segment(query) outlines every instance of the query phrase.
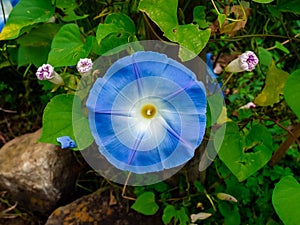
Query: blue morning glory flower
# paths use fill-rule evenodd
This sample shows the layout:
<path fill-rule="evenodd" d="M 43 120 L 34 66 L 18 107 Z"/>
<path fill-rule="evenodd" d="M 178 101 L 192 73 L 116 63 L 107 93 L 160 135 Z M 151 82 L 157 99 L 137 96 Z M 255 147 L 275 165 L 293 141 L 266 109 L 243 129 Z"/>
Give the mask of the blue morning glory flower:
<path fill-rule="evenodd" d="M 140 51 L 116 61 L 107 71 L 103 78 L 98 78 L 91 89 L 86 103 L 89 113 L 89 121 L 92 134 L 101 154 L 113 165 L 119 169 L 140 174 L 160 171 L 182 165 L 192 158 L 195 150 L 201 143 L 205 132 L 206 120 L 206 92 L 203 83 L 197 80 L 195 74 L 183 65 L 163 54 L 147 51 Z"/>
<path fill-rule="evenodd" d="M 61 145 L 62 150 L 63 149 L 68 148 L 75 148 L 77 147 L 75 142 L 68 136 L 61 136 L 63 137 L 58 137 L 57 139 L 57 143 L 58 141 Z"/>

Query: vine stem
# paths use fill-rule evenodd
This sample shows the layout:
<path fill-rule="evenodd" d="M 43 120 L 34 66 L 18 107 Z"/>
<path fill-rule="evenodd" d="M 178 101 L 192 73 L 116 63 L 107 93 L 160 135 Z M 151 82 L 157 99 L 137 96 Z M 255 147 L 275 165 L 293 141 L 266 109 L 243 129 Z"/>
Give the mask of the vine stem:
<path fill-rule="evenodd" d="M 283 157 L 289 148 L 294 142 L 295 140 L 299 141 L 297 139 L 300 135 L 300 123 L 296 124 L 293 130 L 292 135 L 291 135 L 289 131 L 289 135 L 287 138 L 279 147 L 275 152 L 270 160 L 268 164 L 271 166 L 275 166 Z"/>
<path fill-rule="evenodd" d="M 225 87 L 226 85 L 232 77 L 234 73 L 230 73 L 230 74 L 227 78 L 223 83 L 221 88 L 220 89 L 221 92 Z"/>
<path fill-rule="evenodd" d="M 221 14 L 218 9 L 216 5 L 215 4 L 214 0 L 211 0 L 212 3 L 214 7 L 218 14 Z"/>
<path fill-rule="evenodd" d="M 289 133 L 289 134 L 296 142 L 299 148 L 300 148 L 300 142 L 297 138 L 299 137 L 297 136 L 300 136 L 300 132 L 299 135 L 297 135 L 298 134 L 285 127 L 280 123 L 277 121 L 273 119 L 264 118 L 260 118 L 258 119 L 270 121 L 274 122 L 277 126 L 278 126 Z M 293 130 L 297 131 L 298 128 L 296 127 L 298 126 L 297 124 Z M 300 126 L 299 124 L 299 128 L 300 130 Z"/>
<path fill-rule="evenodd" d="M 239 3 L 244 15 L 244 18 L 242 19 L 236 19 L 228 18 L 226 15 L 226 20 L 236 22 L 241 22 L 246 20 L 247 18 L 246 13 L 244 9 L 244 8 L 240 2 Z M 221 14 L 216 5 L 214 1 L 215 0 L 211 0 L 211 1 L 213 5 L 213 6 L 217 12 L 219 16 Z"/>
<path fill-rule="evenodd" d="M 129 172 L 126 179 L 125 183 L 122 190 L 122 197 L 126 199 L 135 201 L 137 199 L 129 196 L 126 196 L 126 188 L 131 175 L 131 172 Z"/>
<path fill-rule="evenodd" d="M 300 39 L 298 38 L 293 37 L 289 38 L 288 36 L 279 35 L 269 34 L 251 34 L 249 35 L 237 36 L 229 38 L 217 39 L 210 39 L 209 42 L 226 41 L 235 41 L 239 39 L 248 38 L 253 38 L 260 37 L 262 38 L 271 37 L 284 39 L 288 39 L 296 41 L 299 41 L 300 43 Z"/>
<path fill-rule="evenodd" d="M 289 39 L 283 42 L 280 43 L 283 45 L 284 45 L 292 41 L 292 39 Z M 268 50 L 268 51 L 276 49 L 276 46 L 275 46 L 265 49 Z M 297 34 L 293 37 L 296 38 L 299 36 L 300 36 L 300 33 Z"/>
<path fill-rule="evenodd" d="M 6 109 L 0 107 L 0 111 L 2 111 L 8 113 L 16 113 L 18 112 L 14 110 L 10 110 Z"/>
<path fill-rule="evenodd" d="M 205 195 L 208 199 L 212 206 L 214 211 L 216 212 L 217 210 L 214 204 L 212 199 L 208 194 L 205 189 L 204 191 Z"/>

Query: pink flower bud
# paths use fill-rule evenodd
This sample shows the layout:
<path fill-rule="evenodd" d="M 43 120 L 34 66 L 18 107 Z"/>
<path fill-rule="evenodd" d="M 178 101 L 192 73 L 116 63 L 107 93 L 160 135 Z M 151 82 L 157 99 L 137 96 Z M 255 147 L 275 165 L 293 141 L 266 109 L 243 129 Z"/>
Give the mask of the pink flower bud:
<path fill-rule="evenodd" d="M 225 71 L 230 72 L 237 72 L 248 71 L 252 71 L 258 63 L 259 61 L 256 55 L 251 51 L 246 51 L 246 52 L 242 54 L 237 58 L 228 64 L 226 68 L 225 67 Z"/>
<path fill-rule="evenodd" d="M 43 64 L 43 65 L 39 67 L 36 73 L 37 78 L 40 80 L 48 80 L 53 83 L 59 85 L 64 85 L 64 82 L 60 75 L 59 75 L 55 72 L 53 67 L 49 64 Z"/>
<path fill-rule="evenodd" d="M 79 73 L 83 76 L 89 75 L 92 69 L 93 64 L 92 60 L 88 58 L 83 58 L 85 59 L 80 59 L 78 63 L 77 64 L 77 69 Z"/>
<path fill-rule="evenodd" d="M 245 109 L 256 108 L 256 105 L 252 102 L 250 102 L 245 105 L 240 107 L 239 109 Z"/>
<path fill-rule="evenodd" d="M 239 61 L 241 68 L 242 68 L 246 71 L 252 71 L 258 63 L 259 61 L 257 57 L 254 53 L 255 52 L 250 51 L 246 51 L 246 52 L 239 56 Z"/>

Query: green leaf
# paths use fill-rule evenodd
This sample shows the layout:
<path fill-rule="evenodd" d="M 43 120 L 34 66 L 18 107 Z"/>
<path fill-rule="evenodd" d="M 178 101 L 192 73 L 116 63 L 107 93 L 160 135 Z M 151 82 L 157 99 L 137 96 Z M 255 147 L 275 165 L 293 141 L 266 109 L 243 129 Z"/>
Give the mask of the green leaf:
<path fill-rule="evenodd" d="M 172 205 L 167 205 L 164 210 L 162 218 L 164 224 L 169 224 L 171 222 L 172 218 L 176 217 L 177 218 L 173 220 L 175 220 L 174 223 L 175 225 L 175 221 L 176 223 L 178 219 L 177 216 L 177 212 L 176 208 Z"/>
<path fill-rule="evenodd" d="M 92 46 L 92 38 L 88 37 L 85 44 L 82 42 L 80 34 L 79 27 L 75 24 L 66 24 L 57 33 L 54 38 L 51 46 L 51 50 L 49 54 L 48 63 L 55 67 L 68 66 L 76 65 L 80 58 L 84 58 L 88 56 L 91 50 Z"/>
<path fill-rule="evenodd" d="M 277 41 L 275 41 L 275 47 L 280 50 L 288 54 L 291 52 L 285 47 L 284 46 L 284 45 Z"/>
<path fill-rule="evenodd" d="M 13 9 L 8 19 L 7 23 L 0 34 L 0 40 L 10 40 L 15 38 L 19 36 L 26 31 L 21 29 L 38 23 L 43 22 L 47 22 L 52 16 L 54 12 L 54 7 L 51 3 L 51 0 L 21 0 Z"/>
<path fill-rule="evenodd" d="M 297 116 L 300 120 L 300 103 L 299 105 L 300 94 L 299 89 L 300 91 L 300 69 L 299 69 L 295 71 L 288 77 L 284 89 L 284 97 L 286 101 L 293 111 Z"/>
<path fill-rule="evenodd" d="M 50 44 L 49 46 L 33 47 L 24 46 L 20 46 L 18 50 L 18 65 L 19 67 L 23 65 L 31 64 L 31 63 L 38 67 L 43 64 L 47 62 L 48 54 L 50 50 Z"/>
<path fill-rule="evenodd" d="M 271 4 L 266 6 L 268 7 L 267 8 L 271 16 L 277 19 L 280 19 L 282 16 L 281 12 L 278 10 L 277 6 L 275 6 Z"/>
<path fill-rule="evenodd" d="M 126 31 L 133 34 L 135 33 L 135 25 L 131 18 L 125 14 L 119 13 L 110 13 L 105 19 L 105 24 L 113 24 L 117 26 L 120 32 L 121 31 Z M 119 31 L 114 31 L 117 32 Z"/>
<path fill-rule="evenodd" d="M 133 35 L 135 34 L 135 26 L 131 18 L 124 14 L 118 13 L 113 13 L 109 15 L 108 15 L 105 20 L 105 24 L 99 24 L 97 28 L 96 37 L 98 44 L 100 44 L 103 39 L 108 36 L 112 34 L 117 35 L 119 35 L 119 33 L 129 33 Z"/>
<path fill-rule="evenodd" d="M 134 23 L 131 18 L 124 14 L 118 13 L 113 13 L 108 15 L 105 20 L 105 24 L 99 24 L 97 28 L 96 35 L 96 42 L 94 43 L 93 50 L 96 54 L 102 55 L 111 50 L 117 47 L 125 44 L 132 41 L 136 41 L 135 31 L 135 27 Z"/>
<path fill-rule="evenodd" d="M 144 214 L 145 215 L 154 215 L 157 211 L 159 208 L 155 201 L 155 196 L 153 192 L 145 192 L 139 196 L 131 207 L 133 209 L 140 213 Z"/>
<path fill-rule="evenodd" d="M 277 9 L 282 12 L 289 12 L 297 14 L 300 14 L 300 7 L 299 0 L 287 0 L 289 1 L 284 0 L 280 0 L 277 6 Z"/>
<path fill-rule="evenodd" d="M 172 41 L 176 41 L 176 39 L 172 37 L 172 29 L 178 26 L 177 11 L 178 4 L 178 0 L 166 0 L 162 1 L 152 0 L 141 0 L 139 4 L 139 5 L 138 9 L 149 16 L 153 22 L 157 24 L 163 32 L 168 33 L 169 33 L 168 38 Z"/>
<path fill-rule="evenodd" d="M 211 30 L 209 29 L 204 30 L 200 30 L 198 25 L 194 24 L 179 25 L 177 17 L 177 11 L 178 1 L 176 0 L 156 1 L 158 0 L 141 0 L 139 6 L 139 10 L 143 12 L 149 16 L 153 22 L 157 24 L 164 34 L 170 41 L 177 42 L 181 47 L 179 51 L 179 57 L 184 61 L 190 60 L 200 53 L 206 45 L 209 39 Z M 185 50 L 188 49 L 189 51 Z"/>
<path fill-rule="evenodd" d="M 216 132 L 214 140 L 214 144 L 216 149 L 220 149 L 218 153 L 220 158 L 230 170 L 238 179 L 239 181 L 243 181 L 253 174 L 262 167 L 268 162 L 272 155 L 272 137 L 270 133 L 267 128 L 263 126 L 258 124 L 253 126 L 249 133 L 246 137 L 242 137 L 239 132 L 238 126 L 234 123 L 230 122 L 225 124 Z M 224 129 L 226 129 L 224 139 L 222 143 L 224 133 Z"/>
<path fill-rule="evenodd" d="M 197 192 L 201 193 L 205 191 L 205 189 L 201 183 L 199 182 L 201 181 L 195 180 L 194 183 L 195 189 L 196 187 Z"/>
<path fill-rule="evenodd" d="M 148 186 L 150 187 L 152 187 L 156 190 L 154 191 L 160 192 L 161 192 L 161 193 L 166 191 L 170 189 L 169 185 L 167 183 L 163 182 L 158 182 L 160 183 L 155 183 L 155 184 Z"/>
<path fill-rule="evenodd" d="M 199 26 L 200 28 L 204 29 L 208 27 L 208 25 L 206 21 L 206 16 L 205 11 L 206 7 L 204 6 L 196 6 L 195 8 L 194 6 L 193 13 L 193 18 L 194 22 L 196 22 Z"/>
<path fill-rule="evenodd" d="M 192 24 L 188 24 L 186 25 L 179 25 L 173 29 L 173 33 L 175 33 L 176 42 L 178 42 L 181 47 L 180 46 L 179 52 L 179 56 L 183 61 L 187 61 L 192 59 L 202 51 L 206 45 L 210 37 L 211 30 L 210 29 L 202 30 L 199 29 L 198 25 Z"/>
<path fill-rule="evenodd" d="M 64 12 L 65 16 L 63 17 L 62 18 L 63 21 L 68 22 L 79 20 L 87 18 L 90 15 L 84 14 L 86 15 L 79 16 L 76 14 L 74 10 L 70 9 L 68 9 L 64 10 Z"/>
<path fill-rule="evenodd" d="M 53 38 L 61 26 L 57 24 L 49 23 L 45 24 L 43 24 L 40 26 L 31 30 L 28 34 L 22 36 L 17 39 L 17 43 L 23 46 L 27 46 L 32 47 L 36 46 L 37 47 L 45 46 L 49 46 Z"/>
<path fill-rule="evenodd" d="M 209 127 L 215 124 L 219 118 L 222 112 L 222 108 L 224 104 L 224 100 L 222 95 L 218 93 L 207 97 L 207 114 L 206 112 L 207 118 L 207 127 Z"/>
<path fill-rule="evenodd" d="M 224 225 L 240 225 L 241 223 L 241 218 L 237 204 L 234 204 L 226 202 L 218 202 L 218 206 L 221 213 L 224 217 Z"/>
<path fill-rule="evenodd" d="M 269 67 L 272 62 L 272 54 L 267 50 L 261 47 L 258 47 L 258 56 L 260 64 L 264 65 L 268 67 Z"/>
<path fill-rule="evenodd" d="M 221 28 L 224 21 L 225 21 L 226 17 L 226 15 L 224 14 L 218 14 L 218 20 L 220 27 Z"/>
<path fill-rule="evenodd" d="M 177 211 L 179 220 L 180 221 L 180 225 L 185 225 L 189 224 L 189 216 L 188 216 L 184 207 L 181 207 L 179 211 Z"/>
<path fill-rule="evenodd" d="M 275 186 L 272 197 L 272 202 L 276 212 L 285 225 L 295 225 L 299 224 L 300 206 L 300 185 L 295 178 L 291 176 L 287 176 L 287 177 L 282 178 Z"/>
<path fill-rule="evenodd" d="M 94 43 L 93 50 L 93 52 L 100 55 L 109 54 L 114 54 L 122 50 L 125 50 L 121 47 L 124 45 L 130 42 L 132 42 L 137 41 L 136 37 L 128 33 L 119 33 L 121 34 L 114 33 L 110 34 L 110 35 L 103 39 L 100 45 L 97 45 L 97 43 Z"/>
<path fill-rule="evenodd" d="M 164 210 L 162 218 L 164 224 L 169 224 L 174 218 L 174 222 L 172 224 L 176 225 L 179 220 L 179 225 L 185 225 L 189 223 L 189 218 L 184 207 L 182 207 L 178 210 L 172 205 L 167 205 Z"/>
<path fill-rule="evenodd" d="M 42 142 L 44 142 L 59 145 L 55 138 L 63 136 L 69 136 L 75 141 L 77 146 L 74 150 L 80 150 L 84 149 L 90 145 L 94 140 L 92 136 L 89 128 L 89 124 L 87 118 L 85 117 L 81 108 L 81 102 L 78 96 L 71 95 L 61 94 L 63 95 L 58 95 L 51 99 L 51 100 L 47 105 L 44 111 L 43 118 L 43 123 L 42 134 L 40 140 Z"/>
<path fill-rule="evenodd" d="M 266 4 L 266 3 L 270 3 L 274 1 L 275 0 L 253 0 L 254 2 Z"/>
<path fill-rule="evenodd" d="M 96 39 L 99 45 L 103 39 L 108 36 L 112 34 L 121 32 L 124 30 L 119 28 L 117 25 L 113 24 L 99 24 L 97 28 L 96 35 Z"/>
<path fill-rule="evenodd" d="M 56 3 L 56 7 L 62 9 L 62 10 L 66 9 L 70 9 L 72 10 L 76 8 L 77 8 L 76 0 L 57 0 L 55 1 Z"/>
<path fill-rule="evenodd" d="M 284 89 L 285 83 L 289 75 L 287 72 L 277 68 L 274 62 L 272 62 L 268 71 L 267 72 L 266 77 L 265 86 L 260 94 L 254 99 L 254 103 L 257 105 L 262 106 L 268 106 L 276 103 L 279 102 L 280 98 L 280 94 L 282 94 Z"/>
<path fill-rule="evenodd" d="M 32 63 L 37 67 L 47 62 L 48 54 L 49 53 L 52 40 L 55 35 L 60 27 L 60 25 L 49 23 L 51 24 L 43 24 L 37 28 L 32 29 L 28 34 L 24 35 L 17 39 L 17 42 L 20 46 L 18 52 L 18 66 L 20 66 Z"/>
<path fill-rule="evenodd" d="M 66 22 L 74 21 L 86 18 L 89 16 L 87 15 L 80 16 L 76 15 L 76 14 L 74 10 L 79 6 L 76 4 L 76 0 L 56 0 L 56 7 L 62 10 L 65 15 L 66 16 L 62 17 L 62 20 Z"/>

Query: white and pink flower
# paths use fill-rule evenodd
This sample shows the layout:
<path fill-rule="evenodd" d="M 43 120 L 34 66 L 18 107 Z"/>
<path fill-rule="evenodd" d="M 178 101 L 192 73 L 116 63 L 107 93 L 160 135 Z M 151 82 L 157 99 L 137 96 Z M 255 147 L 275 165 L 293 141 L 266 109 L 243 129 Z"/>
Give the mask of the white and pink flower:
<path fill-rule="evenodd" d="M 254 70 L 259 61 L 258 57 L 256 56 L 254 52 L 250 51 L 246 51 L 246 52 L 242 54 L 237 58 L 228 64 L 226 68 L 225 67 L 225 71 L 230 72 L 237 72 L 250 71 Z"/>
<path fill-rule="evenodd" d="M 64 82 L 61 76 L 55 72 L 53 66 L 49 64 L 43 64 L 43 65 L 39 67 L 36 73 L 37 78 L 40 80 L 48 80 L 53 83 L 57 85 L 64 85 Z"/>

